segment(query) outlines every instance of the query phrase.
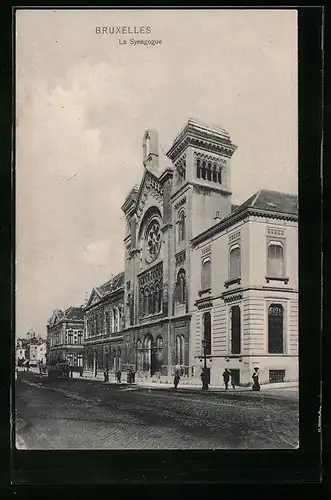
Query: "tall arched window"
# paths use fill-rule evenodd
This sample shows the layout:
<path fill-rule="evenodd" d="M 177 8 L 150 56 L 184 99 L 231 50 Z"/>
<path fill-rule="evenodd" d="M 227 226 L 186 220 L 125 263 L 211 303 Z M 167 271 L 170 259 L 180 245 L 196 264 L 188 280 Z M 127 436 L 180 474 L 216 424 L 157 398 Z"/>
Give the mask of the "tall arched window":
<path fill-rule="evenodd" d="M 160 311 L 160 286 L 158 282 L 156 282 L 155 285 L 155 313 L 159 313 Z"/>
<path fill-rule="evenodd" d="M 217 182 L 217 166 L 215 163 L 213 166 L 212 176 L 212 180 L 215 182 Z"/>
<path fill-rule="evenodd" d="M 185 340 L 184 335 L 177 335 L 176 338 L 176 365 L 184 365 L 185 360 L 184 359 Z"/>
<path fill-rule="evenodd" d="M 210 356 L 211 352 L 211 316 L 210 312 L 207 312 L 203 314 L 203 335 L 205 354 Z"/>
<path fill-rule="evenodd" d="M 201 176 L 201 161 L 198 157 L 197 162 L 197 178 L 200 178 Z"/>
<path fill-rule="evenodd" d="M 218 170 L 218 181 L 220 185 L 222 182 L 222 171 L 221 166 Z"/>
<path fill-rule="evenodd" d="M 118 311 L 117 318 L 118 326 L 117 330 L 118 332 L 122 330 L 122 307 L 120 306 L 118 306 Z"/>
<path fill-rule="evenodd" d="M 235 279 L 240 277 L 241 275 L 241 252 L 240 247 L 239 245 L 235 245 L 230 248 L 230 261 L 229 278 L 231 279 Z"/>
<path fill-rule="evenodd" d="M 181 344 L 180 337 L 181 336 L 177 335 L 176 340 L 176 357 L 175 355 L 176 360 L 176 364 L 178 365 L 180 364 L 181 354 Z"/>
<path fill-rule="evenodd" d="M 268 250 L 267 271 L 267 275 L 271 277 L 284 277 L 284 252 L 282 243 L 275 241 L 270 241 L 268 244 Z"/>
<path fill-rule="evenodd" d="M 109 312 L 107 309 L 105 312 L 105 334 L 108 335 L 110 334 L 110 329 L 109 316 Z"/>
<path fill-rule="evenodd" d="M 202 166 L 201 175 L 202 179 L 206 179 L 206 162 L 204 161 L 202 162 Z"/>
<path fill-rule="evenodd" d="M 114 308 L 113 310 L 114 326 L 114 332 L 117 332 L 118 330 L 118 313 L 117 308 Z"/>
<path fill-rule="evenodd" d="M 272 354 L 282 354 L 284 351 L 284 307 L 280 304 L 274 303 L 269 306 L 268 311 L 268 352 Z"/>
<path fill-rule="evenodd" d="M 207 165 L 207 180 L 211 181 L 212 179 L 212 166 L 210 162 Z"/>
<path fill-rule="evenodd" d="M 110 333 L 113 333 L 114 331 L 114 314 L 112 309 L 110 312 Z"/>
<path fill-rule="evenodd" d="M 241 319 L 240 308 L 238 305 L 231 307 L 231 353 L 234 354 L 240 354 L 241 352 Z"/>
<path fill-rule="evenodd" d="M 160 335 L 156 340 L 156 352 L 155 367 L 155 371 L 160 372 L 161 370 L 162 365 L 163 361 L 163 339 Z"/>
<path fill-rule="evenodd" d="M 178 242 L 180 243 L 185 240 L 185 234 L 186 230 L 185 225 L 185 214 L 184 210 L 181 210 L 178 215 Z"/>
<path fill-rule="evenodd" d="M 148 315 L 149 309 L 149 291 L 148 287 L 145 287 L 144 292 L 144 315 Z"/>
<path fill-rule="evenodd" d="M 149 303 L 149 314 L 154 314 L 155 312 L 155 290 L 154 285 L 152 285 L 150 286 Z"/>
<path fill-rule="evenodd" d="M 184 304 L 186 301 L 186 276 L 185 271 L 184 269 L 180 269 L 177 275 L 176 286 L 176 299 L 179 303 Z"/>
<path fill-rule="evenodd" d="M 202 262 L 201 279 L 201 289 L 204 290 L 211 288 L 211 261 L 210 257 L 206 257 Z"/>
<path fill-rule="evenodd" d="M 183 365 L 184 365 L 184 358 L 185 340 L 184 335 L 181 335 L 180 340 L 180 364 Z"/>
<path fill-rule="evenodd" d="M 149 336 L 145 338 L 144 345 L 144 363 L 143 370 L 146 371 L 150 371 L 151 367 L 151 363 L 152 345 L 152 340 Z"/>

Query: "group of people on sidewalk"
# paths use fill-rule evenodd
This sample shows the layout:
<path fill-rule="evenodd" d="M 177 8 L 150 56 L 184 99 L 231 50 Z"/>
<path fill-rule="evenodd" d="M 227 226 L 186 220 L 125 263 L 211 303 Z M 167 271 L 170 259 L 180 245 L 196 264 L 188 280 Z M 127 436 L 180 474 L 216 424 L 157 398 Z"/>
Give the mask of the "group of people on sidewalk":
<path fill-rule="evenodd" d="M 225 390 L 228 390 L 229 382 L 234 390 L 236 388 L 234 375 L 232 373 L 227 367 L 222 374 Z M 260 391 L 259 374 L 258 369 L 259 368 L 255 367 L 252 377 L 253 381 L 252 390 L 255 391 Z M 202 385 L 202 389 L 204 390 L 208 389 L 209 381 L 209 373 L 207 373 L 203 369 L 201 375 Z M 174 376 L 174 389 L 177 389 L 180 381 L 180 373 L 177 369 Z"/>

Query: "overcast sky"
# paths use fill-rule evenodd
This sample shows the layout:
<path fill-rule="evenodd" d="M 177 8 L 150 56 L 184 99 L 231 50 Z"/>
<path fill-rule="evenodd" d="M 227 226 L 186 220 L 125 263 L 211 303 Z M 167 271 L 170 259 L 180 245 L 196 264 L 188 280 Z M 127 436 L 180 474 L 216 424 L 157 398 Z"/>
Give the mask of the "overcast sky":
<path fill-rule="evenodd" d="M 142 177 L 142 137 L 147 128 L 157 128 L 162 148 L 167 149 L 190 116 L 227 129 L 238 148 L 232 160 L 233 203 L 240 203 L 261 188 L 297 193 L 297 46 L 296 11 L 167 11 L 41 10 L 17 12 L 16 70 L 17 80 L 16 196 L 17 202 L 16 334 L 22 337 L 31 326 L 38 333 L 45 334 L 47 320 L 54 309 L 82 304 L 94 285 L 102 283 L 124 268 L 123 234 L 124 222 L 120 208 L 128 191 Z M 152 33 L 148 35 L 97 35 L 96 26 L 151 26 Z M 162 40 L 162 45 L 152 46 L 119 45 L 118 39 Z"/>

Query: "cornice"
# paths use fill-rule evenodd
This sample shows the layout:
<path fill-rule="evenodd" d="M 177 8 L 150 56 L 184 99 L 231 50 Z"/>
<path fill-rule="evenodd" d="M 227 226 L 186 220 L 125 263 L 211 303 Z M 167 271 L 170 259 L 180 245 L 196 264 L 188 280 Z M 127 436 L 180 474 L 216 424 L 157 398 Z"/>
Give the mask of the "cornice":
<path fill-rule="evenodd" d="M 176 144 L 174 144 L 167 154 L 167 155 L 173 162 L 177 159 L 179 155 L 183 153 L 187 147 L 192 146 L 203 150 L 220 154 L 229 158 L 232 156 L 237 147 L 230 142 L 228 142 L 224 139 L 220 139 L 197 137 L 191 133 L 182 139 Z"/>
<path fill-rule="evenodd" d="M 297 214 L 289 214 L 277 212 L 267 211 L 260 209 L 255 209 L 250 207 L 237 213 L 231 213 L 224 219 L 215 225 L 191 239 L 191 244 L 192 248 L 203 242 L 208 239 L 209 239 L 238 222 L 244 219 L 247 219 L 251 216 L 262 218 L 295 221 L 299 220 Z"/>

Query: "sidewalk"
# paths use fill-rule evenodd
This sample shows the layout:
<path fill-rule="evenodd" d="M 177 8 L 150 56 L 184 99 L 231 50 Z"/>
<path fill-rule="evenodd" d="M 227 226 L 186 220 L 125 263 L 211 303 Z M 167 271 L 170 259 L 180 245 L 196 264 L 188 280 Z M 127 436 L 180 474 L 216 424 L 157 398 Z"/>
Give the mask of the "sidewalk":
<path fill-rule="evenodd" d="M 173 389 L 173 383 L 157 382 L 152 382 L 138 381 L 132 384 L 128 384 L 126 381 L 122 381 L 120 384 L 114 380 L 115 381 L 104 382 L 103 377 L 99 376 L 100 377 L 84 376 L 76 378 L 83 380 L 94 382 L 98 382 L 107 385 L 125 386 L 141 388 L 154 389 Z M 267 390 L 282 389 L 287 389 L 289 388 L 298 389 L 298 381 L 294 382 L 288 382 L 265 384 L 261 385 L 261 391 Z M 179 384 L 178 389 L 186 390 L 190 390 L 201 391 L 202 388 L 201 384 L 190 384 L 186 383 L 184 384 Z M 252 386 L 239 386 L 234 389 L 230 388 L 227 390 L 230 392 L 236 391 L 237 392 L 248 391 L 252 391 Z M 224 392 L 225 390 L 223 386 L 219 386 L 209 385 L 209 390 L 215 392 Z"/>

